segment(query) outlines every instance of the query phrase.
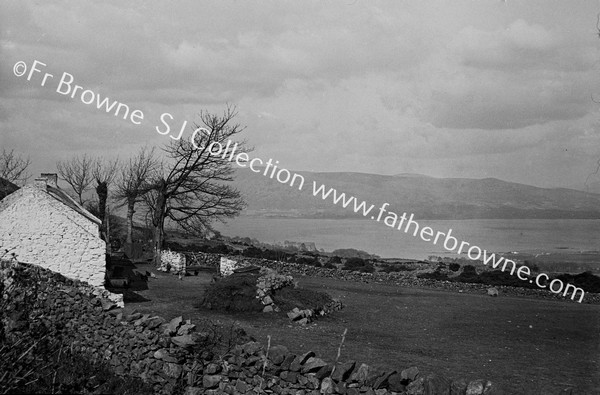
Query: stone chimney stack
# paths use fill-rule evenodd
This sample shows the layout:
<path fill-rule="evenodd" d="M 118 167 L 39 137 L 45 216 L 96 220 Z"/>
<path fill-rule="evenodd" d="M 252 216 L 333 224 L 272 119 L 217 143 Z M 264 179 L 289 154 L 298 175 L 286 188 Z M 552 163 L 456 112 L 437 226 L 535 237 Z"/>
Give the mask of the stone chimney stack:
<path fill-rule="evenodd" d="M 46 180 L 46 185 L 56 188 L 58 188 L 57 181 L 58 183 L 58 175 L 55 173 L 42 173 L 40 178 L 42 178 Z"/>
<path fill-rule="evenodd" d="M 46 178 L 35 178 L 33 184 L 36 188 L 44 190 L 48 189 L 47 188 L 47 182 Z"/>

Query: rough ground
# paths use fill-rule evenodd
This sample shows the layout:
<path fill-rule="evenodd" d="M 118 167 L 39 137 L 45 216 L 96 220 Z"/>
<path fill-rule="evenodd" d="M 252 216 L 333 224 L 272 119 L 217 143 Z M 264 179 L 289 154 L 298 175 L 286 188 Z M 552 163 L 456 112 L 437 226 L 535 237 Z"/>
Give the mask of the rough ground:
<path fill-rule="evenodd" d="M 301 287 L 318 290 L 324 290 L 334 297 L 341 298 L 346 306 L 344 310 L 307 327 L 292 326 L 286 317 L 263 314 L 222 314 L 209 310 L 199 310 L 192 306 L 202 295 L 211 280 L 211 275 L 206 273 L 178 280 L 176 276 L 157 273 L 158 278 L 149 280 L 149 289 L 135 292 L 148 300 L 127 304 L 126 309 L 157 313 L 168 319 L 182 314 L 185 318 L 199 319 L 210 318 L 226 324 L 236 322 L 259 341 L 266 343 L 266 336 L 271 334 L 273 344 L 283 344 L 298 353 L 314 349 L 324 359 L 334 360 L 343 330 L 347 327 L 348 332 L 341 360 L 355 359 L 373 366 L 400 369 L 417 365 L 422 372 L 438 372 L 451 378 L 462 377 L 469 379 L 485 378 L 501 385 L 507 394 L 538 394 L 557 393 L 559 389 L 574 386 L 582 393 L 600 393 L 600 306 L 565 302 L 466 294 L 374 284 L 354 283 L 331 279 L 303 277 L 298 279 Z M 145 265 L 139 265 L 142 271 L 149 268 Z"/>

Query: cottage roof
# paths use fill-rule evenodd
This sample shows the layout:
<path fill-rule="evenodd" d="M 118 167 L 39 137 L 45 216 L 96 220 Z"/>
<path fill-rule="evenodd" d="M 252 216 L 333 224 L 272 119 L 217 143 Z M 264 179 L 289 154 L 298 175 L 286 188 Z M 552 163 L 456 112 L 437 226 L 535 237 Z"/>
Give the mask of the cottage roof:
<path fill-rule="evenodd" d="M 51 185 L 46 185 L 45 188 L 40 188 L 34 185 L 29 185 L 24 188 L 38 188 L 54 199 L 64 204 L 89 220 L 99 225 L 100 225 L 102 221 L 88 211 L 67 194 L 66 192 L 59 188 Z M 1 212 L 14 201 L 19 199 L 20 196 L 23 192 L 23 188 L 19 189 L 19 191 L 13 194 L 6 199 L 0 201 L 0 212 Z M 0 183 L 0 193 L 2 187 Z"/>
<path fill-rule="evenodd" d="M 6 196 L 14 192 L 19 189 L 19 187 L 13 183 L 5 179 L 0 177 L 0 200 L 4 199 Z"/>
<path fill-rule="evenodd" d="M 100 225 L 103 222 L 95 216 L 78 203 L 65 192 L 62 189 L 48 185 L 46 191 L 48 194 L 58 200 L 72 209 L 90 220 Z"/>

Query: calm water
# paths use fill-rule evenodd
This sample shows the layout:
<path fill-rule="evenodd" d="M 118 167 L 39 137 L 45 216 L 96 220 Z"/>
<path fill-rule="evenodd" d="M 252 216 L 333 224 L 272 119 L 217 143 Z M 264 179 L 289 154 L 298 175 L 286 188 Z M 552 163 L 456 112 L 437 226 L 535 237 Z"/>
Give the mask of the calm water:
<path fill-rule="evenodd" d="M 418 237 L 388 227 L 381 223 L 365 220 L 284 219 L 240 217 L 232 220 L 228 224 L 216 226 L 224 235 L 233 236 L 251 237 L 267 243 L 282 242 L 286 240 L 301 242 L 314 242 L 318 248 L 330 251 L 340 248 L 356 248 L 385 257 L 396 257 L 416 259 L 423 259 L 430 255 L 452 255 L 445 251 L 442 244 L 435 245 L 431 242 L 425 242 Z M 418 220 L 419 225 L 432 227 L 435 232 L 440 231 L 445 233 L 451 228 L 453 236 L 489 251 L 500 252 L 516 251 L 521 252 L 565 252 L 596 251 L 600 250 L 600 220 L 485 220 Z"/>

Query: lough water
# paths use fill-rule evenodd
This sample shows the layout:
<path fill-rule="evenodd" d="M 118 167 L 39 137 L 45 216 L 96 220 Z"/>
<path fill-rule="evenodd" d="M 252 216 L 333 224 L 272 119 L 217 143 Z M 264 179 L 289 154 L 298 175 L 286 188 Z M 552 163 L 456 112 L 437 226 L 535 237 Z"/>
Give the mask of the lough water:
<path fill-rule="evenodd" d="M 430 255 L 451 256 L 439 241 L 436 246 L 431 242 L 425 242 L 418 237 L 387 227 L 381 222 L 366 220 L 342 219 L 343 220 L 240 217 L 230 220 L 227 224 L 216 226 L 224 235 L 257 238 L 260 242 L 273 243 L 281 243 L 286 240 L 300 242 L 314 242 L 319 249 L 330 251 L 341 248 L 355 248 L 389 258 L 396 257 L 415 259 L 425 259 Z M 416 220 L 421 227 L 426 226 L 445 233 L 452 228 L 452 236 L 493 252 L 565 252 L 574 253 L 600 250 L 600 220 L 541 220 L 521 219 L 499 220 L 482 219 L 480 220 Z"/>

